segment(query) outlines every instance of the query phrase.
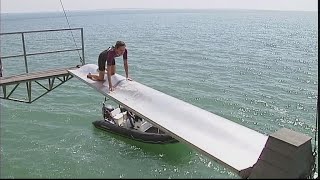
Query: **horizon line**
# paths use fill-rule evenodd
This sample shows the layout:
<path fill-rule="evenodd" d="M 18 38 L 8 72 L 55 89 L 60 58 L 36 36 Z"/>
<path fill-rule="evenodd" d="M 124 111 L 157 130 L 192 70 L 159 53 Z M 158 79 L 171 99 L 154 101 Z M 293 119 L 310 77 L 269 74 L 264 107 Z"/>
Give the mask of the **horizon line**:
<path fill-rule="evenodd" d="M 237 10 L 264 11 L 274 11 L 293 12 L 319 12 L 316 10 L 294 10 L 288 9 L 284 10 L 278 9 L 257 9 L 233 8 L 109 8 L 107 9 L 82 9 L 66 10 L 66 12 L 85 11 L 105 11 L 122 10 L 124 11 L 129 10 L 127 11 L 134 10 Z M 46 13 L 63 12 L 62 8 L 61 10 L 56 10 L 36 11 L 26 11 L 22 12 L 14 11 L 8 11 L 4 12 L 2 10 L 0 14 L 15 14 L 34 13 Z"/>

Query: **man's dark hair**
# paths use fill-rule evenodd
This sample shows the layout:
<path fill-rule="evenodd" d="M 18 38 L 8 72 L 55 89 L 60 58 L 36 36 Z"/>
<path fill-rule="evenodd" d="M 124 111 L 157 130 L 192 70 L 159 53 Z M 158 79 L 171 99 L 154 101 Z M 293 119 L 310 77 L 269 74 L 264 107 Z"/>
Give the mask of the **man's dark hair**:
<path fill-rule="evenodd" d="M 115 48 L 118 49 L 119 47 L 126 46 L 126 44 L 122 41 L 117 41 L 115 45 Z"/>

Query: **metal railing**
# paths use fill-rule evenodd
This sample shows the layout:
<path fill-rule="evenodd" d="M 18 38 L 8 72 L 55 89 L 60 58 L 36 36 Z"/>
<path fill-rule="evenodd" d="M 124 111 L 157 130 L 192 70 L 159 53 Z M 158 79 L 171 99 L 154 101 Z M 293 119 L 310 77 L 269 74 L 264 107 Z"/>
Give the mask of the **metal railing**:
<path fill-rule="evenodd" d="M 0 98 L 10 100 L 21 102 L 31 103 L 38 99 L 59 86 L 74 77 L 66 71 L 71 68 L 67 67 L 62 69 L 50 70 L 51 71 L 46 70 L 36 73 L 29 73 L 28 62 L 27 57 L 32 56 L 47 54 L 67 52 L 73 51 L 77 51 L 79 56 L 81 65 L 85 64 L 83 31 L 83 28 L 71 28 L 69 29 L 55 29 L 32 31 L 16 32 L 4 33 L 0 33 L 0 36 L 21 34 L 23 53 L 21 54 L 5 56 L 0 56 L 0 85 L 2 88 L 2 92 Z M 49 32 L 53 32 L 55 31 L 70 31 L 72 35 L 75 45 L 75 49 L 67 49 L 51 51 L 40 52 L 32 53 L 27 53 L 26 48 L 25 34 L 36 33 Z M 12 58 L 16 58 L 18 57 L 23 57 L 25 66 L 25 74 L 21 75 L 7 77 L 3 77 L 3 70 L 4 68 L 2 60 Z M 27 91 L 27 97 L 23 100 L 11 97 L 13 93 L 16 89 L 21 83 L 25 83 Z M 31 94 L 32 90 L 31 86 L 32 82 L 34 82 L 41 87 L 46 91 L 39 96 L 33 99 Z M 80 30 L 81 34 L 81 46 L 82 47 L 78 48 L 72 33 L 75 30 Z M 47 79 L 49 84 L 45 85 L 39 80 L 44 80 L 46 79 Z M 8 88 L 8 86 L 14 86 L 11 92 Z M 83 51 L 80 56 L 79 50 Z M 79 67 L 78 63 L 76 66 Z"/>
<path fill-rule="evenodd" d="M 27 57 L 30 56 L 46 54 L 54 53 L 58 53 L 72 51 L 77 51 L 81 50 L 82 52 L 82 58 L 80 55 L 80 61 L 83 66 L 85 64 L 84 47 L 83 32 L 83 28 L 72 28 L 70 29 L 54 29 L 44 30 L 32 31 L 16 32 L 4 33 L 0 33 L 0 36 L 6 35 L 21 34 L 23 50 L 23 54 L 6 56 L 2 56 L 0 57 L 0 61 L 3 59 L 13 58 L 20 57 L 24 57 L 25 66 L 26 72 L 27 73 L 29 72 L 28 68 Z M 34 33 L 46 32 L 61 31 L 71 31 L 73 30 L 80 30 L 81 32 L 81 48 L 69 49 L 60 50 L 52 51 L 41 52 L 35 53 L 27 53 L 26 51 L 25 34 Z M 2 74 L 2 72 L 0 69 L 1 73 L 0 74 Z M 1 62 L 0 63 L 1 64 L 2 64 Z"/>

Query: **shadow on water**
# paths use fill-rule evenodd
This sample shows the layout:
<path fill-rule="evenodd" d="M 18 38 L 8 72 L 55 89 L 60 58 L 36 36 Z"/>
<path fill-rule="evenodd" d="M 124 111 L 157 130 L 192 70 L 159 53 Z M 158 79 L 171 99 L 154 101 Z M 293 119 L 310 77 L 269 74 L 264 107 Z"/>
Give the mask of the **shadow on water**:
<path fill-rule="evenodd" d="M 123 153 L 127 155 L 129 154 L 131 156 L 125 156 L 135 158 L 137 155 L 142 153 L 137 153 L 137 149 L 138 149 L 144 152 L 145 156 L 155 159 L 155 158 L 163 160 L 168 163 L 172 165 L 179 165 L 188 164 L 195 152 L 189 147 L 187 145 L 180 142 L 176 143 L 160 144 L 156 144 L 146 143 L 138 141 L 133 140 L 126 137 L 109 132 L 98 129 L 93 126 L 93 132 L 100 135 L 98 136 L 104 140 L 107 140 L 104 138 L 109 138 L 111 137 L 124 143 L 132 146 L 135 148 L 125 148 L 126 153 Z M 103 133 L 106 135 L 101 136 L 100 137 L 101 133 Z M 139 158 L 141 157 L 136 157 Z"/>

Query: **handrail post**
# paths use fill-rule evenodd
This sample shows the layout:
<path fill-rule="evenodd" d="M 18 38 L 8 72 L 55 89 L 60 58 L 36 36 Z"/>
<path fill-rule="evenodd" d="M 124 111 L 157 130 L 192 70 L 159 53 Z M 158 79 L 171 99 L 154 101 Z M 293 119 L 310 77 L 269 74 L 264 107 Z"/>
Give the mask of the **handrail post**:
<path fill-rule="evenodd" d="M 22 36 L 23 50 L 25 63 L 26 73 L 28 73 L 28 68 L 27 59 L 26 48 L 25 43 L 24 34 L 22 31 L 21 35 L 22 33 Z"/>
<path fill-rule="evenodd" d="M 85 61 L 84 50 L 84 43 L 83 32 L 83 28 L 81 28 L 81 34 L 82 48 L 82 65 L 85 65 Z"/>
<path fill-rule="evenodd" d="M 3 77 L 2 70 L 3 70 L 1 57 L 0 58 L 0 77 Z"/>

